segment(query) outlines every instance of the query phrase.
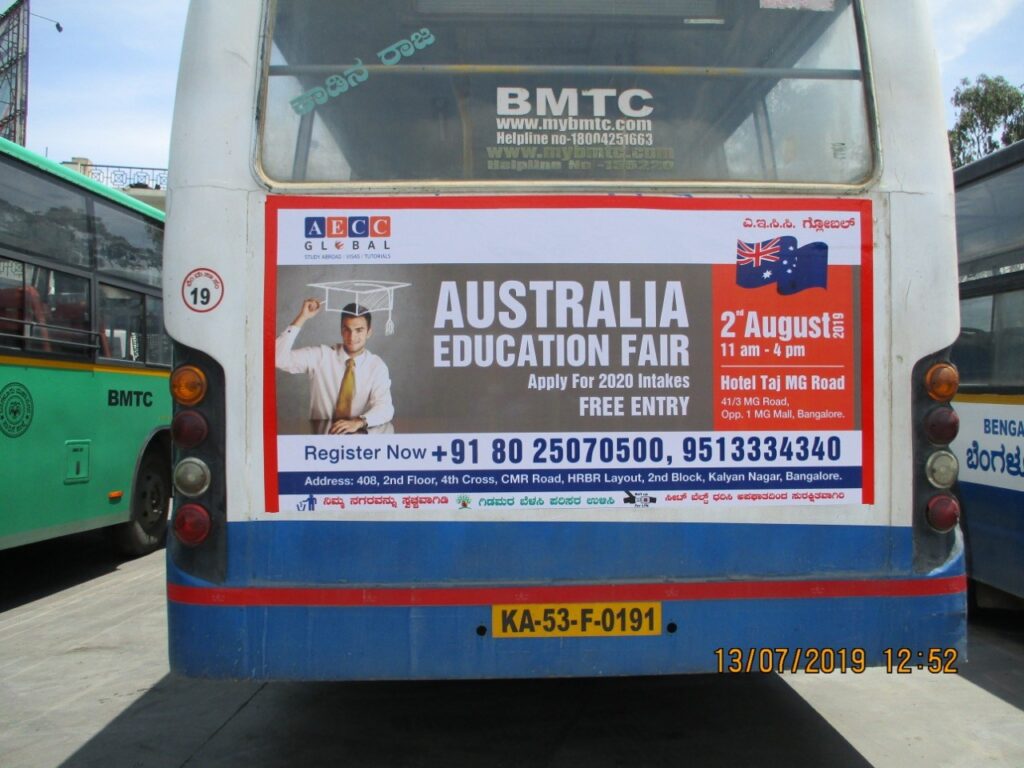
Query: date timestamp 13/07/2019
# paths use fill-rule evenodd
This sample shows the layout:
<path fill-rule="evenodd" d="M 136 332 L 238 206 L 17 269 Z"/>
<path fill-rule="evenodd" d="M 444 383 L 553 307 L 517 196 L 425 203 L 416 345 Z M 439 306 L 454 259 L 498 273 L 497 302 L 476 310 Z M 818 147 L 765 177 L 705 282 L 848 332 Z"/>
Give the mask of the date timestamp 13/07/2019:
<path fill-rule="evenodd" d="M 787 648 L 783 647 L 716 648 L 714 652 L 718 673 L 763 673 L 802 672 L 810 674 L 848 673 L 859 674 L 876 665 L 868 663 L 868 654 L 864 648 L 833 648 L 829 647 Z M 959 651 L 955 648 L 930 648 L 923 650 L 900 647 L 882 649 L 880 667 L 890 674 L 909 674 L 916 671 L 937 674 L 956 674 Z"/>

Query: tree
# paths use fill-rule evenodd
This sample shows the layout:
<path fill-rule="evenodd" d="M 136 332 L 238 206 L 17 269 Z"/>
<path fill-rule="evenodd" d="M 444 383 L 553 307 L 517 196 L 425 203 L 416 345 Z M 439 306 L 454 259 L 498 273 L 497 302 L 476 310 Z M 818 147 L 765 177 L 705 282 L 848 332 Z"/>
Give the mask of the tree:
<path fill-rule="evenodd" d="M 1014 86 L 1001 76 L 993 77 L 981 74 L 972 85 L 967 79 L 962 79 L 955 89 L 951 102 L 957 111 L 954 127 L 948 132 L 951 156 L 955 167 L 971 162 L 1024 138 L 1024 89 Z"/>

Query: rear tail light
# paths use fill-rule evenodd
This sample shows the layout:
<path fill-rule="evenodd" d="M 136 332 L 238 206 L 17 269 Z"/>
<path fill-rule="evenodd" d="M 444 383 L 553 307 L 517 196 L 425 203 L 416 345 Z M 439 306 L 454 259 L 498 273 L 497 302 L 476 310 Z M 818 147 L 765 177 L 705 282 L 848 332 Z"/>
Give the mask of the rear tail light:
<path fill-rule="evenodd" d="M 172 397 L 178 405 L 193 406 L 203 401 L 207 391 L 207 377 L 197 366 L 185 365 L 174 370 L 171 376 L 170 384 Z"/>
<path fill-rule="evenodd" d="M 209 427 L 206 418 L 198 412 L 193 410 L 185 410 L 176 413 L 172 421 L 171 428 L 172 438 L 177 446 L 184 448 L 194 448 L 203 442 L 209 434 Z"/>
<path fill-rule="evenodd" d="M 959 389 L 959 373 L 954 365 L 945 360 L 932 358 L 930 363 L 921 362 L 922 367 L 927 366 L 920 381 L 923 385 L 915 396 L 915 415 L 919 425 L 915 445 L 916 463 L 915 477 L 916 499 L 927 527 L 921 527 L 925 537 L 916 540 L 923 559 L 931 567 L 948 557 L 951 545 L 951 538 L 928 535 L 928 530 L 945 535 L 957 526 L 960 516 L 960 503 L 949 491 L 956 483 L 959 470 L 958 458 L 947 448 L 959 433 L 959 418 L 949 403 Z M 936 489 L 943 493 L 935 494 Z"/>
<path fill-rule="evenodd" d="M 957 525 L 960 515 L 960 505 L 954 497 L 949 495 L 939 495 L 929 500 L 926 511 L 926 518 L 929 525 L 937 531 L 943 533 L 950 531 Z"/>
<path fill-rule="evenodd" d="M 203 351 L 175 342 L 174 351 L 175 364 L 171 377 L 171 389 L 174 405 L 171 433 L 174 450 L 172 477 L 175 499 L 174 534 L 169 541 L 169 553 L 175 567 L 193 577 L 212 582 L 222 582 L 226 577 L 227 486 L 225 475 L 226 422 L 224 368 Z"/>
<path fill-rule="evenodd" d="M 925 418 L 925 433 L 929 440 L 936 445 L 949 444 L 956 438 L 959 428 L 959 416 L 948 404 L 936 407 L 929 411 Z"/>
<path fill-rule="evenodd" d="M 181 506 L 174 515 L 173 528 L 174 532 L 179 541 L 186 546 L 193 547 L 198 545 L 205 541 L 211 531 L 211 518 L 209 512 L 199 504 L 190 503 Z"/>

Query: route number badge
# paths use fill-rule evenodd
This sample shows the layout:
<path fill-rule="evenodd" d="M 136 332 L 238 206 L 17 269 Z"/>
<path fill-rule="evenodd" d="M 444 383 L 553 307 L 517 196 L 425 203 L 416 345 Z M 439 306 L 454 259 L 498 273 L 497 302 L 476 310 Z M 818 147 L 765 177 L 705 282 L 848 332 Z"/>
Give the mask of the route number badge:
<path fill-rule="evenodd" d="M 190 310 L 201 313 L 212 311 L 220 304 L 224 293 L 224 284 L 218 273 L 211 269 L 205 268 L 197 268 L 189 272 L 182 284 L 182 297 L 186 305 Z"/>

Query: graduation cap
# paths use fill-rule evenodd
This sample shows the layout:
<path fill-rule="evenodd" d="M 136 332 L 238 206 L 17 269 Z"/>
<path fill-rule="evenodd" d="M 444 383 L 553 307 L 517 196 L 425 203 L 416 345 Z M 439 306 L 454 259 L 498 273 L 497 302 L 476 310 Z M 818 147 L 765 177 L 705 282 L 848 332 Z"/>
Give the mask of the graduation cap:
<path fill-rule="evenodd" d="M 394 292 L 398 289 L 411 286 L 408 282 L 345 280 L 325 283 L 308 284 L 308 287 L 322 289 L 325 293 L 324 308 L 330 312 L 345 312 L 352 316 L 351 305 L 355 305 L 360 309 L 355 316 L 360 316 L 378 311 L 387 311 L 387 319 L 385 327 L 386 335 L 393 335 L 395 327 L 392 315 L 394 306 Z"/>

